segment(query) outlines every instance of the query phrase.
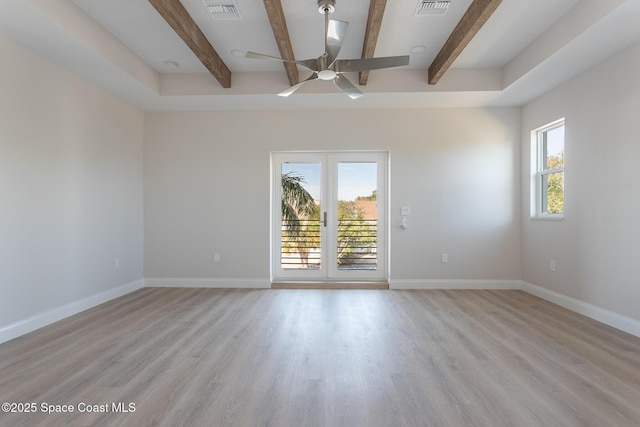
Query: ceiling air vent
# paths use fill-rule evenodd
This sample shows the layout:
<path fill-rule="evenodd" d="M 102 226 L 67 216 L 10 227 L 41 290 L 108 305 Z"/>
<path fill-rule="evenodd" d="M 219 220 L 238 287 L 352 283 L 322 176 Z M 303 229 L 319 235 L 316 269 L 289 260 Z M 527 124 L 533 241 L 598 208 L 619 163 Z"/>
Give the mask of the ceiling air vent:
<path fill-rule="evenodd" d="M 225 19 L 240 19 L 241 17 L 239 10 L 234 0 L 202 0 L 202 2 L 208 11 L 211 16 L 214 20 Z"/>
<path fill-rule="evenodd" d="M 425 16 L 442 15 L 446 14 L 450 6 L 451 0 L 419 0 L 414 14 L 416 16 Z"/>

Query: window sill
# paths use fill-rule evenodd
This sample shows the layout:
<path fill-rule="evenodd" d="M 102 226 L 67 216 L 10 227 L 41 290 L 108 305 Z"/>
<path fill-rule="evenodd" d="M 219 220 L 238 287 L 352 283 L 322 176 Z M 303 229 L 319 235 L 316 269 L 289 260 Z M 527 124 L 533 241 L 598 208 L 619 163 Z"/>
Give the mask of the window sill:
<path fill-rule="evenodd" d="M 546 220 L 557 221 L 564 220 L 564 215 L 541 215 L 537 216 L 531 216 L 530 219 L 533 220 Z"/>

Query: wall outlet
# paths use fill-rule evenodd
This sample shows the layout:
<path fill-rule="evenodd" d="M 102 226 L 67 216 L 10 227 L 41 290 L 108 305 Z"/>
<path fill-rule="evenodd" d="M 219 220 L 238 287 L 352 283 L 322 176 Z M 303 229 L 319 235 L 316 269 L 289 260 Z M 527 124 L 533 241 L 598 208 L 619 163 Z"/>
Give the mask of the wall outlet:
<path fill-rule="evenodd" d="M 401 208 L 401 215 L 403 216 L 407 216 L 411 214 L 411 210 L 410 207 L 404 206 L 402 207 Z"/>
<path fill-rule="evenodd" d="M 555 260 L 551 260 L 550 263 L 550 270 L 551 272 L 555 272 L 556 270 L 556 262 Z"/>
<path fill-rule="evenodd" d="M 220 254 L 219 252 L 215 252 L 213 258 L 214 262 L 220 262 Z"/>
<path fill-rule="evenodd" d="M 447 263 L 448 261 L 448 254 L 446 253 L 442 253 L 441 256 L 441 262 L 443 263 Z"/>
<path fill-rule="evenodd" d="M 115 269 L 119 269 L 120 267 L 120 260 L 119 258 L 115 258 L 114 263 L 114 267 Z"/>

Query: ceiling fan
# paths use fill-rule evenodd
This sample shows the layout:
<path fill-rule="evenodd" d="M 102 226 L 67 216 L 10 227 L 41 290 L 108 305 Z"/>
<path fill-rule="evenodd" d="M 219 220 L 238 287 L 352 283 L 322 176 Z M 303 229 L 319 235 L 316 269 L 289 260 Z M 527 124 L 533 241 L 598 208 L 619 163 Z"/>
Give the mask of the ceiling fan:
<path fill-rule="evenodd" d="M 327 81 L 332 80 L 346 95 L 355 100 L 364 94 L 348 80 L 342 73 L 349 72 L 356 72 L 403 66 L 409 64 L 409 55 L 399 56 L 342 60 L 337 58 L 345 38 L 349 22 L 329 19 L 329 15 L 335 11 L 335 0 L 317 0 L 318 9 L 325 17 L 325 51 L 319 58 L 302 60 L 288 60 L 249 51 L 244 55 L 249 58 L 281 61 L 284 62 L 298 64 L 314 72 L 309 78 L 277 94 L 286 97 L 290 95 L 307 82 L 320 79 Z"/>

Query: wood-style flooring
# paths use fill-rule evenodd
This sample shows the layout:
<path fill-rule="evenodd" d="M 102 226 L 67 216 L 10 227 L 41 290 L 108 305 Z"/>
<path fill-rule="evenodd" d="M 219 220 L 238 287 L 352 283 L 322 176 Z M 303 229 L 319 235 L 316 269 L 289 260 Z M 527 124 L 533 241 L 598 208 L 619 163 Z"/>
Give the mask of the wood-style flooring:
<path fill-rule="evenodd" d="M 454 426 L 516 426 L 576 426 L 613 427 L 640 426 L 640 339 L 616 330 L 519 291 L 281 290 L 241 290 L 146 288 L 0 345 L 0 401 L 36 405 L 36 413 L 0 413 L 0 426 L 297 426 Z M 73 405 L 74 413 L 42 414 L 42 405 Z M 87 405 L 104 405 L 110 412 L 98 413 L 78 412 Z M 131 402 L 136 412 L 116 413 L 118 403 L 128 409 Z"/>

